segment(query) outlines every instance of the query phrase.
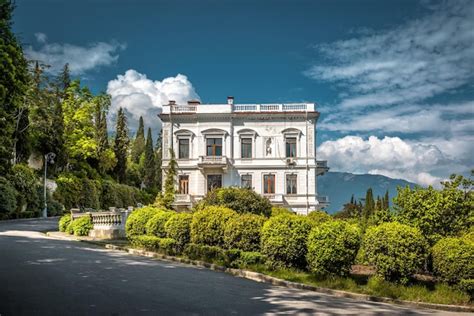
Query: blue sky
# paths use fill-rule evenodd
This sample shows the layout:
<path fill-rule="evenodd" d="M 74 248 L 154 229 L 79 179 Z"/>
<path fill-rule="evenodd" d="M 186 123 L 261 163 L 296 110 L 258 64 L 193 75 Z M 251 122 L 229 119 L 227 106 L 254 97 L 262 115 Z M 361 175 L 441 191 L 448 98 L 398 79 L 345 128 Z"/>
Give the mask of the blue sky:
<path fill-rule="evenodd" d="M 140 115 L 145 115 L 148 125 L 157 125 L 153 118 L 160 105 L 171 98 L 183 102 L 192 97 L 207 103 L 225 102 L 226 95 L 234 95 L 237 103 L 294 102 L 309 101 L 318 103 L 321 116 L 318 127 L 319 158 L 328 159 L 333 170 L 380 174 L 424 184 L 436 184 L 452 172 L 465 173 L 474 167 L 474 31 L 474 2 L 400 1 L 108 1 L 57 1 L 17 0 L 14 29 L 21 39 L 27 55 L 51 65 L 50 72 L 54 73 L 66 62 L 70 63 L 75 74 L 94 91 L 106 91 L 113 96 L 112 115 L 120 105 L 127 109 L 132 125 Z"/>

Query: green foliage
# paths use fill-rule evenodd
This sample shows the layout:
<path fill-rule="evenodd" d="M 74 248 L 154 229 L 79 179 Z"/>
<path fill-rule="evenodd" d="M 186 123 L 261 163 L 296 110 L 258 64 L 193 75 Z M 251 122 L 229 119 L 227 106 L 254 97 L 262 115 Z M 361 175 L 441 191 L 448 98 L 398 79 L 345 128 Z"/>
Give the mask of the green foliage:
<path fill-rule="evenodd" d="M 337 275 L 348 275 L 353 264 L 360 244 L 360 231 L 355 227 L 343 221 L 327 221 L 313 228 L 309 235 L 307 243 L 308 252 L 306 258 L 311 271 L 317 274 L 324 275 L 330 274 Z"/>
<path fill-rule="evenodd" d="M 319 225 L 328 221 L 330 221 L 333 219 L 330 215 L 325 212 L 320 210 L 315 210 L 317 211 L 313 211 L 308 214 L 307 217 L 314 225 Z"/>
<path fill-rule="evenodd" d="M 24 164 L 17 164 L 12 167 L 12 172 L 9 177 L 11 183 L 17 192 L 17 207 L 21 209 L 21 208 L 25 207 L 26 209 L 35 210 L 38 208 L 38 198 L 37 191 L 39 187 L 37 178 L 34 172 L 31 168 Z"/>
<path fill-rule="evenodd" d="M 406 283 L 411 275 L 422 268 L 427 255 L 426 250 L 427 247 L 425 239 L 417 228 L 412 227 L 395 222 L 391 222 L 368 228 L 364 237 L 363 244 L 363 251 L 368 262 L 376 267 L 378 275 L 389 281 L 397 281 L 402 283 Z"/>
<path fill-rule="evenodd" d="M 213 190 L 206 195 L 195 208 L 198 210 L 214 205 L 221 205 L 231 209 L 239 213 L 252 213 L 266 216 L 270 216 L 272 209 L 272 207 L 268 199 L 260 195 L 251 189 L 247 188 L 231 187 L 226 187 Z"/>
<path fill-rule="evenodd" d="M 117 115 L 117 120 L 115 137 L 114 146 L 114 150 L 117 161 L 115 168 L 115 173 L 117 181 L 123 183 L 126 179 L 126 175 L 127 155 L 129 143 L 127 121 L 123 108 L 120 108 Z"/>
<path fill-rule="evenodd" d="M 65 214 L 60 218 L 58 226 L 60 232 L 66 232 L 67 229 L 72 220 L 71 215 L 72 214 Z"/>
<path fill-rule="evenodd" d="M 287 208 L 283 207 L 273 206 L 271 210 L 271 215 L 269 216 L 273 217 L 284 214 L 291 215 L 295 214 L 295 213 Z"/>
<path fill-rule="evenodd" d="M 72 221 L 72 227 L 75 236 L 87 236 L 89 233 L 93 228 L 92 220 L 91 216 L 87 215 L 78 218 Z"/>
<path fill-rule="evenodd" d="M 363 223 L 367 223 L 368 219 L 371 217 L 375 210 L 375 203 L 372 190 L 370 187 L 367 191 L 366 195 L 364 209 L 363 207 L 362 214 L 362 219 Z"/>
<path fill-rule="evenodd" d="M 156 214 L 161 211 L 161 210 L 152 206 L 145 206 L 147 207 L 140 208 L 133 211 L 128 217 L 125 225 L 126 235 L 129 238 L 136 236 L 142 235 L 146 234 L 146 226 L 148 221 Z"/>
<path fill-rule="evenodd" d="M 240 251 L 240 256 L 236 263 L 239 267 L 248 267 L 250 266 L 264 264 L 266 259 L 261 253 L 257 252 L 248 252 L 242 251 L 241 253 Z"/>
<path fill-rule="evenodd" d="M 155 176 L 157 187 L 157 188 L 160 192 L 162 189 L 162 168 L 161 170 L 162 164 L 162 155 L 163 157 L 162 148 L 162 130 L 159 131 L 157 142 L 156 145 L 157 148 L 155 154 L 156 172 Z"/>
<path fill-rule="evenodd" d="M 419 228 L 432 246 L 438 240 L 443 237 L 453 236 L 473 225 L 474 216 L 474 191 L 462 190 L 459 187 L 468 180 L 460 176 L 453 175 L 450 182 L 445 182 L 443 190 L 436 190 L 431 187 L 425 189 L 418 187 L 414 189 L 407 188 L 399 188 L 397 197 L 394 198 L 395 207 L 398 213 L 396 218 L 401 222 Z"/>
<path fill-rule="evenodd" d="M 164 253 L 168 255 L 172 255 L 176 254 L 176 241 L 171 238 L 161 238 L 156 236 L 144 235 L 136 236 L 130 239 L 132 246 L 150 251 L 155 251 Z"/>
<path fill-rule="evenodd" d="M 177 163 L 175 157 L 174 151 L 170 148 L 170 159 L 168 164 L 168 168 L 164 185 L 164 194 L 161 193 L 158 195 L 155 203 L 166 208 L 171 209 L 174 201 L 176 189 L 175 188 L 175 182 Z"/>
<path fill-rule="evenodd" d="M 149 235 L 156 236 L 162 238 L 166 237 L 165 225 L 166 223 L 171 217 L 174 213 L 175 212 L 171 212 L 163 210 L 159 210 L 155 215 L 149 219 L 146 225 L 146 234 Z"/>
<path fill-rule="evenodd" d="M 474 243 L 468 239 L 464 238 L 455 238 L 450 237 L 441 239 L 433 246 L 432 251 L 433 269 L 436 276 L 437 276 L 442 280 L 454 284 L 458 283 L 462 280 L 467 280 L 474 279 Z"/>
<path fill-rule="evenodd" d="M 72 234 L 74 234 L 74 227 L 72 219 L 66 228 L 65 232 L 66 232 L 71 235 Z"/>
<path fill-rule="evenodd" d="M 224 236 L 224 243 L 227 248 L 234 248 L 246 251 L 258 251 L 260 247 L 260 236 L 262 227 L 265 221 L 265 217 L 253 214 L 240 214 L 240 215 L 230 218 L 225 225 Z"/>
<path fill-rule="evenodd" d="M 191 225 L 191 243 L 204 244 L 211 246 L 224 246 L 224 232 L 227 221 L 236 216 L 236 213 L 230 209 L 222 206 L 210 206 L 200 211 L 194 213 Z"/>
<path fill-rule="evenodd" d="M 186 213 L 172 213 L 172 215 L 169 219 L 165 224 L 165 228 L 166 236 L 175 240 L 176 241 L 177 251 L 180 252 L 184 249 L 185 245 L 189 243 L 190 241 L 191 223 L 193 218 L 192 214 Z"/>
<path fill-rule="evenodd" d="M 0 219 L 5 219 L 9 217 L 9 213 L 15 212 L 17 206 L 16 197 L 17 193 L 12 184 L 8 180 L 3 177 L 0 177 Z"/>
<path fill-rule="evenodd" d="M 264 225 L 262 229 L 261 242 L 261 251 L 268 258 L 270 265 L 278 267 L 292 267 L 305 268 L 306 264 L 305 258 L 307 249 L 306 246 L 306 241 L 312 226 L 310 222 L 306 217 L 295 215 L 280 215 L 275 217 L 271 217 Z"/>
<path fill-rule="evenodd" d="M 146 188 L 151 189 L 155 187 L 156 183 L 155 179 L 156 173 L 155 155 L 153 147 L 153 141 L 150 127 L 148 131 L 146 142 L 144 157 L 144 174 L 143 181 Z"/>
<path fill-rule="evenodd" d="M 217 259 L 223 257 L 223 250 L 217 246 L 213 246 L 191 243 L 186 245 L 184 250 L 184 254 L 189 258 L 193 260 L 201 260 L 209 262 L 212 262 Z"/>
<path fill-rule="evenodd" d="M 144 123 L 143 118 L 144 117 L 140 116 L 138 129 L 137 130 L 135 138 L 133 142 L 132 148 L 131 151 L 131 158 L 134 163 L 138 163 L 141 155 L 144 153 L 145 149 L 145 142 L 144 127 Z"/>

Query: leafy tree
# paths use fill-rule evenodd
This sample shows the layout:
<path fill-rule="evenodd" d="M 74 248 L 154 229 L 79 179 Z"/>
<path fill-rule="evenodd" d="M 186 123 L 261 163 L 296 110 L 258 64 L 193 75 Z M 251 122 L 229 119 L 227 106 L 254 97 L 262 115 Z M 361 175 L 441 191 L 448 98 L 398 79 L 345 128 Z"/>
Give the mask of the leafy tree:
<path fill-rule="evenodd" d="M 110 96 L 105 94 L 101 94 L 93 99 L 96 104 L 95 120 L 96 130 L 97 152 L 98 164 L 99 170 L 103 175 L 108 171 L 112 170 L 115 166 L 116 162 L 115 153 L 110 147 L 108 138 L 107 123 L 107 111 L 110 105 Z"/>
<path fill-rule="evenodd" d="M 25 101 L 28 85 L 28 77 L 27 62 L 24 57 L 22 49 L 11 29 L 12 12 L 14 8 L 12 1 L 6 0 L 0 1 L 0 61 L 0 100 L 0 131 L 2 135 L 0 138 L 0 174 L 5 175 L 10 169 L 11 163 L 13 159 L 14 146 L 15 118 L 18 119 L 19 109 Z"/>
<path fill-rule="evenodd" d="M 145 149 L 144 170 L 144 183 L 145 187 L 151 189 L 155 187 L 156 164 L 155 163 L 155 154 L 153 148 L 153 141 L 150 127 L 148 129 Z"/>
<path fill-rule="evenodd" d="M 161 191 L 157 197 L 156 203 L 166 208 L 171 209 L 174 201 L 176 189 L 175 188 L 175 179 L 177 171 L 176 170 L 177 166 L 177 162 L 176 162 L 174 150 L 170 148 L 170 158 L 168 168 L 164 185 L 164 195 Z"/>
<path fill-rule="evenodd" d="M 132 160 L 134 163 L 138 163 L 142 154 L 145 152 L 145 144 L 144 125 L 143 118 L 141 115 L 139 121 L 139 126 L 137 131 L 135 139 L 132 146 L 131 152 L 131 156 Z"/>
<path fill-rule="evenodd" d="M 442 183 L 444 189 L 438 190 L 431 187 L 425 188 L 417 187 L 413 189 L 408 187 L 402 188 L 398 188 L 398 195 L 394 199 L 395 209 L 397 213 L 397 217 L 400 222 L 419 228 L 432 245 L 442 237 L 454 236 L 460 232 L 472 226 L 474 217 L 474 195 L 471 189 L 472 185 L 472 181 L 461 176 L 456 175 L 452 175 L 449 181 Z"/>
<path fill-rule="evenodd" d="M 128 134 L 127 121 L 124 111 L 121 107 L 118 112 L 116 130 L 114 149 L 115 154 L 117 161 L 115 168 L 115 174 L 118 181 L 123 183 L 126 179 L 127 157 L 129 142 Z"/>
<path fill-rule="evenodd" d="M 344 205 L 343 209 L 335 214 L 334 215 L 335 218 L 340 219 L 355 219 L 360 220 L 360 219 L 362 215 L 362 205 L 357 203 L 354 198 L 354 194 L 353 196 L 352 194 L 350 202 L 345 204 Z"/>

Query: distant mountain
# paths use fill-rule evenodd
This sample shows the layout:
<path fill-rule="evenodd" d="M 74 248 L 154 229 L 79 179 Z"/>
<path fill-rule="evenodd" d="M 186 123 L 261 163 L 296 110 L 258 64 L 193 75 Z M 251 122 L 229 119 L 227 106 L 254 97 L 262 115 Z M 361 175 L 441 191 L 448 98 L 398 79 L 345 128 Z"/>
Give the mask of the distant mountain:
<path fill-rule="evenodd" d="M 414 188 L 415 184 L 401 179 L 393 179 L 385 176 L 365 174 L 359 175 L 350 173 L 338 172 L 328 172 L 325 175 L 318 177 L 318 195 L 329 195 L 330 205 L 326 210 L 332 214 L 342 209 L 343 205 L 350 201 L 352 193 L 357 200 L 361 198 L 365 198 L 366 192 L 369 187 L 373 189 L 374 199 L 378 195 L 382 197 L 388 189 L 389 192 L 390 202 L 397 193 L 397 187 L 400 186 L 405 187 L 407 185 Z M 393 205 L 391 201 L 389 205 Z"/>

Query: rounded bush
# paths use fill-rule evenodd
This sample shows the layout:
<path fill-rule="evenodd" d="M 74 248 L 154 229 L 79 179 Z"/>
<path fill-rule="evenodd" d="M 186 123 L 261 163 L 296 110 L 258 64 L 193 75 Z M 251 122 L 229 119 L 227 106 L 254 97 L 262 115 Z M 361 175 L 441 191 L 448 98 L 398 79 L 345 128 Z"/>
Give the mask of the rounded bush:
<path fill-rule="evenodd" d="M 282 215 L 272 217 L 263 225 L 261 239 L 261 251 L 267 258 L 269 264 L 275 267 L 290 267 L 305 268 L 306 264 L 305 258 L 307 249 L 306 246 L 306 241 L 312 226 L 310 222 L 306 217 L 295 215 Z"/>
<path fill-rule="evenodd" d="M 191 225 L 191 242 L 197 244 L 203 244 L 211 246 L 222 246 L 224 243 L 224 234 L 226 222 L 237 215 L 235 212 L 228 208 L 221 206 L 210 206 L 200 211 L 194 213 Z"/>
<path fill-rule="evenodd" d="M 71 221 L 66 228 L 65 232 L 72 235 L 73 233 L 74 235 L 74 230 L 73 221 Z"/>
<path fill-rule="evenodd" d="M 331 221 L 332 219 L 331 215 L 330 215 L 325 212 L 320 210 L 316 210 L 309 213 L 307 216 L 311 221 L 313 224 L 318 225 L 328 221 Z"/>
<path fill-rule="evenodd" d="M 283 207 L 275 206 L 273 206 L 271 210 L 271 215 L 269 216 L 273 217 L 284 214 L 291 215 L 295 214 L 295 213 L 287 208 Z"/>
<path fill-rule="evenodd" d="M 355 227 L 343 221 L 328 221 L 312 229 L 309 235 L 307 243 L 308 252 L 306 258 L 311 271 L 317 274 L 324 275 L 332 274 L 333 275 L 347 275 L 350 271 L 360 245 L 360 231 Z"/>
<path fill-rule="evenodd" d="M 146 234 L 152 236 L 156 236 L 162 238 L 166 237 L 165 225 L 166 223 L 174 213 L 175 212 L 166 211 L 163 210 L 159 211 L 149 219 L 146 225 Z"/>
<path fill-rule="evenodd" d="M 383 277 L 386 281 L 398 281 L 401 283 L 406 283 L 411 275 L 422 268 L 427 255 L 426 250 L 427 244 L 425 239 L 417 228 L 412 227 L 396 222 L 391 222 L 368 228 L 363 241 L 363 253 L 368 263 L 375 266 L 378 275 Z"/>
<path fill-rule="evenodd" d="M 59 226 L 59 231 L 62 232 L 66 232 L 67 227 L 68 227 L 71 222 L 71 214 L 66 214 L 60 218 L 58 226 Z"/>
<path fill-rule="evenodd" d="M 474 279 L 474 243 L 466 238 L 442 238 L 433 246 L 432 251 L 433 269 L 436 276 L 443 280 L 452 284 L 458 283 L 462 280 Z"/>
<path fill-rule="evenodd" d="M 0 219 L 8 218 L 9 214 L 15 211 L 17 205 L 16 198 L 17 193 L 12 184 L 8 180 L 3 177 L 0 177 Z"/>
<path fill-rule="evenodd" d="M 266 218 L 262 216 L 253 214 L 242 214 L 230 219 L 226 224 L 224 234 L 224 242 L 226 247 L 230 249 L 233 248 L 239 249 L 245 251 L 258 251 L 260 247 L 260 240 L 261 230 Z"/>
<path fill-rule="evenodd" d="M 93 228 L 92 219 L 91 217 L 87 215 L 88 216 L 83 216 L 76 219 L 72 221 L 72 226 L 74 233 L 74 235 L 79 236 L 87 236 L 89 233 Z"/>
<path fill-rule="evenodd" d="M 193 218 L 192 214 L 186 213 L 174 213 L 165 224 L 165 230 L 167 237 L 174 239 L 176 243 L 177 250 L 180 252 L 184 249 L 185 245 L 190 242 L 190 235 L 192 218 Z"/>
<path fill-rule="evenodd" d="M 133 211 L 129 216 L 126 221 L 126 236 L 129 238 L 135 236 L 142 235 L 146 233 L 146 224 L 156 213 L 160 211 L 160 209 L 150 206 L 145 206 L 147 207 L 140 208 Z"/>

